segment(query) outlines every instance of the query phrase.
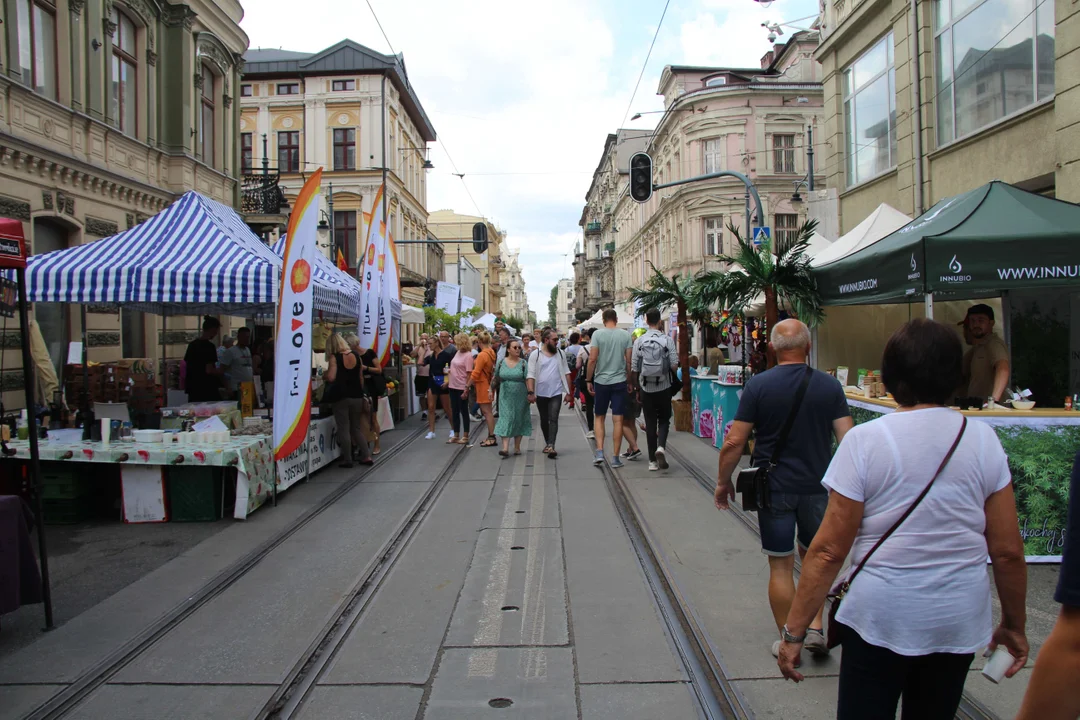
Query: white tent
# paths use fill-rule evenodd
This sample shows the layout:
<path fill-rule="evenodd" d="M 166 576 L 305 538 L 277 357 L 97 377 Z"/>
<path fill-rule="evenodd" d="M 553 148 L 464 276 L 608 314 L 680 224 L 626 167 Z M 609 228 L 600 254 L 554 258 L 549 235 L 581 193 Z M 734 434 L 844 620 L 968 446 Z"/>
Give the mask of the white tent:
<path fill-rule="evenodd" d="M 423 324 L 425 321 L 425 316 L 423 310 L 403 303 L 401 306 L 401 322 L 406 323 Z"/>
<path fill-rule="evenodd" d="M 463 321 L 462 326 L 471 328 L 480 325 L 489 331 L 494 331 L 497 318 L 493 313 L 487 313 L 477 317 Z"/>
<path fill-rule="evenodd" d="M 887 204 L 883 202 L 865 219 L 850 231 L 831 244 L 816 252 L 810 252 L 813 258 L 811 264 L 816 267 L 834 262 L 874 243 L 909 223 L 911 218 Z"/>
<path fill-rule="evenodd" d="M 630 330 L 634 328 L 634 317 L 620 308 L 616 308 L 617 316 L 617 327 Z M 581 329 L 596 328 L 604 327 L 602 316 L 605 309 L 600 309 L 592 317 L 580 325 Z"/>
<path fill-rule="evenodd" d="M 805 254 L 811 257 L 814 257 L 828 248 L 832 246 L 834 242 L 820 233 L 815 232 L 812 236 L 808 244 Z"/>

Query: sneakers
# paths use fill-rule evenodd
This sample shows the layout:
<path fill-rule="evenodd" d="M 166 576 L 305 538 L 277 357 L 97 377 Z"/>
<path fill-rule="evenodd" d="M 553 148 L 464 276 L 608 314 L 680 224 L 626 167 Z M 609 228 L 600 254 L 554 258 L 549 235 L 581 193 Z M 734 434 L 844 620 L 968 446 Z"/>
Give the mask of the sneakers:
<path fill-rule="evenodd" d="M 605 461 L 603 451 L 597 450 L 595 453 L 593 464 L 596 466 L 601 466 Z"/>
<path fill-rule="evenodd" d="M 669 466 L 666 457 L 666 450 L 662 447 L 658 447 L 656 451 L 656 461 L 660 469 L 667 469 Z"/>
<path fill-rule="evenodd" d="M 629 449 L 620 456 L 625 460 L 636 461 L 642 456 L 642 452 L 639 447 L 637 450 L 631 450 Z"/>
<path fill-rule="evenodd" d="M 586 438 L 590 440 L 596 439 L 595 438 L 595 433 L 591 430 L 586 433 Z"/>
<path fill-rule="evenodd" d="M 650 461 L 649 463 L 648 470 L 651 471 L 657 471 L 659 470 L 659 466 L 657 462 L 655 461 Z"/>
<path fill-rule="evenodd" d="M 433 439 L 437 436 L 436 435 L 433 431 L 429 431 L 425 436 L 425 439 L 429 439 L 427 440 Z"/>
<path fill-rule="evenodd" d="M 625 466 L 620 457 L 615 456 L 610 463 L 610 467 L 613 469 L 617 469 L 622 468 Z"/>
<path fill-rule="evenodd" d="M 826 640 L 822 631 L 816 629 L 808 628 L 804 644 L 804 648 L 811 653 L 814 657 L 823 658 L 829 656 L 829 650 Z"/>

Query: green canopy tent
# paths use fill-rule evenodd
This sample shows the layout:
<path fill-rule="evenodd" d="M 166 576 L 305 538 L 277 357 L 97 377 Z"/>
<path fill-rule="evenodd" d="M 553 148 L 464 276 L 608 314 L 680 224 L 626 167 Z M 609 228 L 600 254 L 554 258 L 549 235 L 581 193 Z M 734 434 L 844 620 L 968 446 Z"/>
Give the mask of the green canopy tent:
<path fill-rule="evenodd" d="M 971 191 L 944 199 L 907 225 L 856 253 L 814 269 L 826 305 L 913 302 L 935 293 L 946 293 L 958 299 L 994 295 L 1010 290 L 1080 286 L 1080 206 L 1031 193 L 997 180 Z"/>

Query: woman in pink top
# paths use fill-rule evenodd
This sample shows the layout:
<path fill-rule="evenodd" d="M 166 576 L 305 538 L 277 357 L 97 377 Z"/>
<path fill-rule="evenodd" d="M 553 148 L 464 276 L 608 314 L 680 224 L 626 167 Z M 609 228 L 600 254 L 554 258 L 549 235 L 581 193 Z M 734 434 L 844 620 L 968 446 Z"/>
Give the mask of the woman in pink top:
<path fill-rule="evenodd" d="M 474 367 L 474 359 L 472 355 L 470 339 L 466 333 L 460 333 L 455 336 L 455 344 L 457 351 L 450 365 L 448 381 L 451 405 L 452 425 L 455 435 L 447 443 L 467 444 L 470 427 L 470 416 L 468 411 L 469 379 Z"/>

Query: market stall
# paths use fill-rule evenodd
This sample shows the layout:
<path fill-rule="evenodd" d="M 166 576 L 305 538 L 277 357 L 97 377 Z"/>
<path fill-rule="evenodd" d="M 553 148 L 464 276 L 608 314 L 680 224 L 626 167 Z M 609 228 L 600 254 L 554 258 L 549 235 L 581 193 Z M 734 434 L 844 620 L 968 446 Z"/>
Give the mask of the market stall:
<path fill-rule="evenodd" d="M 1071 409 L 1073 393 L 1080 391 L 1080 329 L 1071 310 L 1080 306 L 1080 207 L 995 181 L 966 193 L 941 200 L 920 217 L 849 254 L 814 269 L 829 314 L 819 335 L 818 366 L 847 376 L 848 403 L 857 422 L 864 422 L 896 408 L 873 380 L 887 338 L 902 324 L 913 317 L 931 317 L 955 326 L 973 303 L 980 303 L 997 322 L 994 329 L 1009 349 L 1010 388 L 1037 387 L 1035 409 L 1015 409 L 995 404 L 963 412 L 993 426 L 1007 452 L 1016 490 L 1022 532 L 1029 561 L 1058 561 L 1063 536 L 1072 462 L 1080 441 L 1080 414 Z M 860 366 L 871 374 L 859 387 Z M 868 306 L 876 310 L 871 316 L 862 313 Z"/>
<path fill-rule="evenodd" d="M 716 375 L 700 375 L 691 377 L 691 397 L 694 434 L 698 437 L 712 441 L 714 446 L 719 449 L 735 417 L 744 384 L 744 367 L 740 365 L 721 365 Z"/>
<path fill-rule="evenodd" d="M 105 303 L 172 316 L 210 314 L 269 318 L 275 313 L 282 258 L 256 237 L 232 209 L 191 191 L 156 216 L 130 230 L 102 240 L 30 258 L 27 274 L 30 299 L 36 302 Z M 154 508 L 175 494 L 180 483 L 199 490 L 203 502 L 218 496 L 222 479 L 235 488 L 234 517 L 242 518 L 265 502 L 270 493 L 292 484 L 275 472 L 268 426 L 262 434 L 248 434 L 229 421 L 221 427 L 228 437 L 166 432 L 153 436 L 157 442 L 135 442 L 105 437 L 105 442 L 44 440 L 42 448 L 55 463 L 74 462 L 116 463 L 120 469 L 126 521 L 137 522 L 143 518 L 164 519 Z M 312 268 L 313 310 L 326 318 L 355 321 L 359 296 L 359 283 L 325 262 Z M 217 474 L 203 474 L 198 480 L 175 472 L 178 466 L 218 468 Z M 335 447 L 332 418 L 321 422 L 324 448 Z M 169 468 L 163 473 L 147 470 L 146 466 Z M 139 498 L 139 504 L 127 506 L 130 498 Z"/>

